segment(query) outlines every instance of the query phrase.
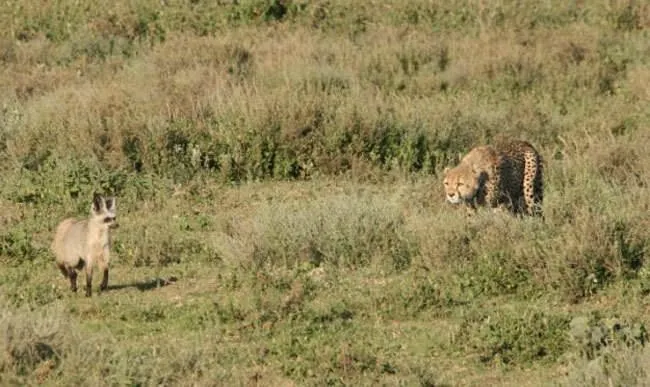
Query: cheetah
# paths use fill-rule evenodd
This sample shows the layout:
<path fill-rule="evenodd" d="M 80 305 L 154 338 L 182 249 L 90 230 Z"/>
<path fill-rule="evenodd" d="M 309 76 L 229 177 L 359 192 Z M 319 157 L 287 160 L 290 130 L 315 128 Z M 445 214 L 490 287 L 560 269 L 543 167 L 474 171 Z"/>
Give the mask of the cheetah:
<path fill-rule="evenodd" d="M 484 145 L 473 148 L 461 161 L 455 168 L 445 168 L 443 182 L 446 194 L 446 200 L 452 204 L 458 204 L 465 203 L 472 213 L 476 210 L 477 206 L 485 206 L 493 208 L 504 207 L 515 214 L 522 214 L 534 216 L 542 216 L 541 207 L 543 199 L 543 160 L 541 156 L 531 144 L 525 141 L 513 140 L 500 143 L 494 146 Z"/>

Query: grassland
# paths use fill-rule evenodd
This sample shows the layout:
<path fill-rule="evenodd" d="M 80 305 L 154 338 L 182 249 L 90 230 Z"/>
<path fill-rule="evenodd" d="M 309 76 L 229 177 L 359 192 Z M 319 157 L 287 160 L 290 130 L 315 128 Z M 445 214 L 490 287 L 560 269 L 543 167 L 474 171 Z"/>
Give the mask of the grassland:
<path fill-rule="evenodd" d="M 640 1 L 446 1 L 442 0 L 330 1 L 121 1 L 4 1 L 0 12 L 0 385 L 421 385 L 568 385 L 650 385 L 648 340 L 650 273 L 646 259 L 650 243 L 650 6 Z M 544 219 L 522 219 L 486 212 L 469 219 L 444 202 L 439 173 L 470 148 L 503 135 L 530 140 L 546 158 Z M 118 218 L 109 291 L 89 298 L 70 292 L 48 249 L 55 225 L 65 216 L 86 216 L 95 190 L 118 196 Z"/>

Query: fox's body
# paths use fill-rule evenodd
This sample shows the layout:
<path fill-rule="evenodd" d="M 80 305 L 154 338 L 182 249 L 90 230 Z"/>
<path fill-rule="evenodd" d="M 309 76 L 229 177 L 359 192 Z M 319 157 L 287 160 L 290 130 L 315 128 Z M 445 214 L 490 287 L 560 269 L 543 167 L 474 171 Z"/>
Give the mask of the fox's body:
<path fill-rule="evenodd" d="M 108 273 L 111 239 L 110 230 L 115 224 L 115 199 L 95 196 L 91 209 L 90 218 L 83 220 L 68 218 L 62 221 L 57 227 L 55 236 L 51 247 L 55 255 L 57 265 L 65 277 L 69 278 L 72 290 L 77 291 L 77 270 L 85 269 L 86 277 L 86 296 L 91 296 L 92 278 L 94 265 L 97 264 L 104 275 L 99 290 L 106 290 L 108 283 Z"/>

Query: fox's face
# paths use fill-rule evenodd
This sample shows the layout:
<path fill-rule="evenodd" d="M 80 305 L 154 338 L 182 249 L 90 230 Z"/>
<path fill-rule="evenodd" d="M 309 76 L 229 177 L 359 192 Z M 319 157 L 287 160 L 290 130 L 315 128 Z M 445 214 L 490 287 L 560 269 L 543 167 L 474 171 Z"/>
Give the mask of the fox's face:
<path fill-rule="evenodd" d="M 95 194 L 91 208 L 91 217 L 94 222 L 101 224 L 108 228 L 112 228 L 117 226 L 116 219 L 116 201 L 115 197 L 104 197 L 100 195 Z"/>

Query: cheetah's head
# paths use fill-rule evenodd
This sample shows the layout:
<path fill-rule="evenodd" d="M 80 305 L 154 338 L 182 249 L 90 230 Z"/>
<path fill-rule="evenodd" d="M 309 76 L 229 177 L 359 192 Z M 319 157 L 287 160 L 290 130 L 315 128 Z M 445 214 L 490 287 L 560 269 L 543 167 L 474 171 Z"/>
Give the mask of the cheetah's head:
<path fill-rule="evenodd" d="M 445 167 L 443 182 L 447 201 L 452 204 L 459 204 L 465 202 L 470 202 L 477 194 L 481 184 L 483 174 L 474 170 L 471 166 L 462 164 L 450 169 Z"/>

